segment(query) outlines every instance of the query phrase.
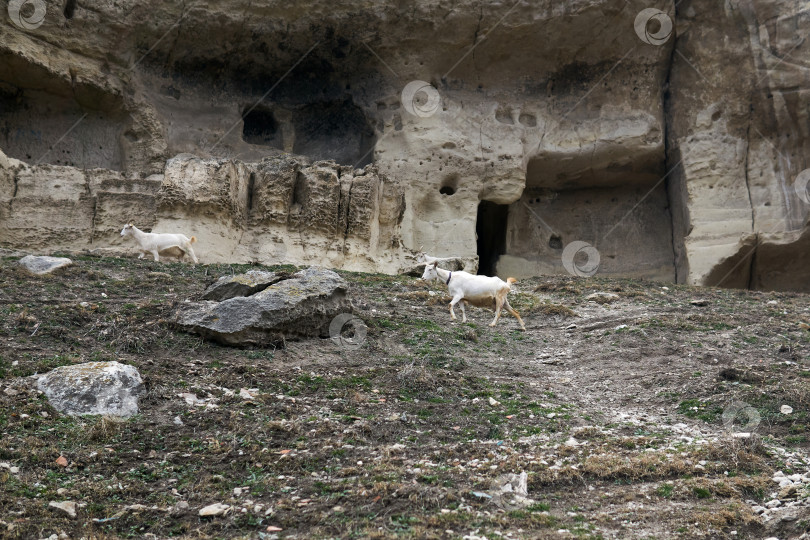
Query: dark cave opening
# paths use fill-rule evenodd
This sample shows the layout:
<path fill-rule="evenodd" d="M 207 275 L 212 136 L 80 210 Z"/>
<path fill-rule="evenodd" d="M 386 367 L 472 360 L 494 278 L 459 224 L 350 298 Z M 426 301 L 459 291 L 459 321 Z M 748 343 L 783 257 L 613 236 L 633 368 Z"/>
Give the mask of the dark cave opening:
<path fill-rule="evenodd" d="M 268 146 L 275 148 L 283 149 L 283 139 L 282 132 L 273 112 L 265 109 L 257 108 L 243 112 L 243 140 L 248 143 L 252 144 Z"/>
<path fill-rule="evenodd" d="M 293 115 L 293 124 L 295 135 L 293 149 L 294 153 L 308 156 L 315 160 L 326 160 L 331 159 L 342 165 L 350 165 L 361 168 L 373 161 L 373 151 L 376 141 L 375 133 L 364 113 L 350 98 L 340 100 L 310 104 L 295 111 Z"/>
<path fill-rule="evenodd" d="M 67 0 L 64 7 L 63 13 L 66 19 L 72 19 L 74 15 L 77 5 L 77 0 Z"/>
<path fill-rule="evenodd" d="M 506 242 L 507 222 L 509 205 L 502 205 L 487 201 L 480 201 L 478 208 L 476 225 L 477 247 L 477 253 L 479 257 L 478 275 L 495 276 L 496 268 L 499 257 L 506 252 Z"/>

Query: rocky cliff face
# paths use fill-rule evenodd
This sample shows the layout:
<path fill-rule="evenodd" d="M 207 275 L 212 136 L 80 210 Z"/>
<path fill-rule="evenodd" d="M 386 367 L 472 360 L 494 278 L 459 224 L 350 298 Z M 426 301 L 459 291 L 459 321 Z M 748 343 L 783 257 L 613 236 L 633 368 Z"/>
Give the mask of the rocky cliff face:
<path fill-rule="evenodd" d="M 201 261 L 279 261 L 391 272 L 406 268 L 420 245 L 433 255 L 478 259 L 483 272 L 520 276 L 565 272 L 633 275 L 701 284 L 774 289 L 810 288 L 807 178 L 809 75 L 807 34 L 810 14 L 799 0 L 688 0 L 648 3 L 608 0 L 485 2 L 467 0 L 250 2 L 186 3 L 27 0 L 9 3 L 9 16 L 0 18 L 0 239 L 2 246 L 34 249 L 118 247 L 123 222 L 197 235 Z"/>

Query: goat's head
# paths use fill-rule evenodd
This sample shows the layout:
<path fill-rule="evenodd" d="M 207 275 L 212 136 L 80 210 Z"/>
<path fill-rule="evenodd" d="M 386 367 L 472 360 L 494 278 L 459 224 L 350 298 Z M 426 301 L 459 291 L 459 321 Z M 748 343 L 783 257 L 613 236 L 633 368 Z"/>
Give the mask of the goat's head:
<path fill-rule="evenodd" d="M 122 237 L 132 233 L 132 230 L 134 226 L 133 223 L 127 223 L 123 228 L 121 232 Z"/>
<path fill-rule="evenodd" d="M 425 252 L 423 250 L 423 246 L 420 246 L 420 247 L 417 253 L 416 258 L 417 263 L 426 263 L 427 261 Z"/>
<path fill-rule="evenodd" d="M 438 262 L 434 262 L 427 265 L 426 266 L 423 274 L 422 279 L 427 281 L 434 280 L 438 280 L 439 276 L 437 270 L 437 266 Z"/>

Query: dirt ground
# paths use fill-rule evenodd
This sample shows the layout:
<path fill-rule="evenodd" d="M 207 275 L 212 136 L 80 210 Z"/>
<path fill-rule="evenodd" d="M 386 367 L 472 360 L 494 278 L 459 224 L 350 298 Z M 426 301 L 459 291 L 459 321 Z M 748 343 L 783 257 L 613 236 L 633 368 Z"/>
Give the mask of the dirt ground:
<path fill-rule="evenodd" d="M 194 265 L 83 255 L 73 257 L 76 264 L 46 278 L 24 275 L 11 255 L 0 261 L 0 537 L 17 538 L 382 538 L 797 538 L 810 531 L 809 483 L 781 495 L 773 473 L 807 474 L 810 424 L 810 306 L 808 295 L 697 288 L 639 280 L 555 277 L 520 281 L 509 299 L 527 323 L 525 334 L 508 314 L 492 329 L 490 312 L 470 307 L 468 323 L 451 323 L 442 286 L 410 277 L 340 272 L 349 283 L 355 312 L 368 331 L 346 344 L 328 338 L 289 342 L 274 349 L 241 349 L 219 346 L 172 328 L 174 305 L 197 296 L 217 277 L 256 268 L 245 265 Z M 58 414 L 26 378 L 61 365 L 113 359 L 138 367 L 147 388 L 139 415 L 125 421 L 96 417 L 71 418 Z M 79 503 L 76 519 L 48 506 L 51 500 Z M 229 505 L 224 515 L 200 518 L 199 509 L 214 503 Z M 505 483 L 519 490 L 520 473 L 526 473 L 527 497 L 502 492 Z M 751 508 L 779 498 L 781 507 L 763 517 Z M 730 405 L 739 402 L 757 413 L 734 415 Z"/>

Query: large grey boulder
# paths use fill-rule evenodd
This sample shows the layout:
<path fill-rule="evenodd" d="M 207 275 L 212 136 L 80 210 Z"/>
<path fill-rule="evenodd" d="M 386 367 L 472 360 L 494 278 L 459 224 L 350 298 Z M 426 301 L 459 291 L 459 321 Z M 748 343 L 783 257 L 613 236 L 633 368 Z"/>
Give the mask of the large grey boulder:
<path fill-rule="evenodd" d="M 98 415 L 128 417 L 138 413 L 138 397 L 145 392 L 141 376 L 134 366 L 113 362 L 91 362 L 75 365 L 59 367 L 38 378 L 37 387 L 44 392 L 52 406 L 61 413 L 73 416 L 82 415 Z"/>
<path fill-rule="evenodd" d="M 332 319 L 340 313 L 350 311 L 351 305 L 347 295 L 347 283 L 335 272 L 315 267 L 311 267 L 279 281 L 255 294 L 245 297 L 235 297 L 218 302 L 212 301 L 188 302 L 181 305 L 178 309 L 175 322 L 179 328 L 227 345 L 248 346 L 275 344 L 287 339 L 325 335 Z"/>
<path fill-rule="evenodd" d="M 18 264 L 24 269 L 29 272 L 36 275 L 42 275 L 50 273 L 56 270 L 73 264 L 72 260 L 68 258 L 60 257 L 40 256 L 28 255 L 19 260 Z"/>
<path fill-rule="evenodd" d="M 257 270 L 251 270 L 245 273 L 231 276 L 225 276 L 221 277 L 215 282 L 208 287 L 202 296 L 202 300 L 222 301 L 230 298 L 250 296 L 265 289 L 271 285 L 289 276 L 287 274 Z"/>

